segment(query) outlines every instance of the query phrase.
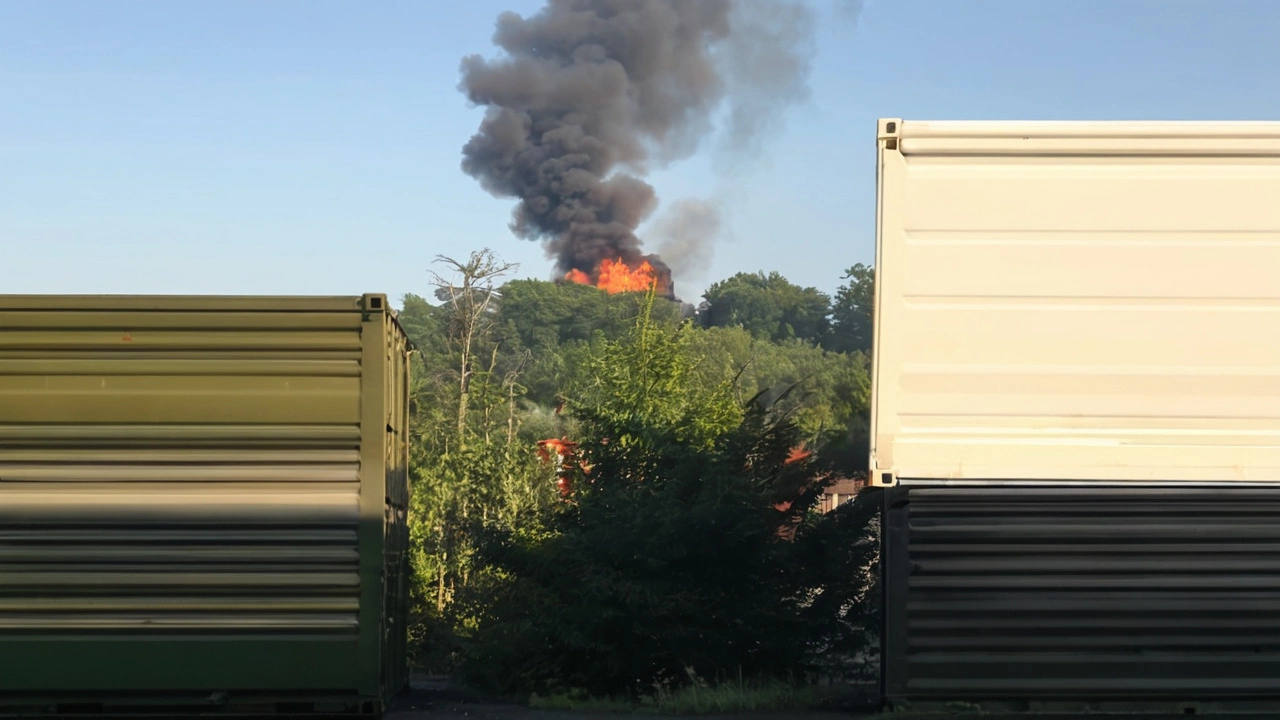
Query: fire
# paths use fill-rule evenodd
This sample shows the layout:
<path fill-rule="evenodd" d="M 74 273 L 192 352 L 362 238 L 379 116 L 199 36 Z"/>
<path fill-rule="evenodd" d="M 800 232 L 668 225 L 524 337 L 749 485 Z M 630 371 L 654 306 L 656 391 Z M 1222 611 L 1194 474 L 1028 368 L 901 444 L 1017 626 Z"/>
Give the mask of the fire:
<path fill-rule="evenodd" d="M 799 446 L 792 448 L 789 453 L 787 458 L 784 462 L 785 465 L 789 465 L 809 459 L 812 455 L 812 452 L 806 449 L 803 444 Z"/>
<path fill-rule="evenodd" d="M 611 260 L 607 259 L 601 262 L 595 270 L 593 281 L 591 276 L 581 270 L 573 269 L 566 274 L 565 279 L 572 282 L 591 285 L 610 293 L 633 292 L 644 292 L 656 286 L 660 292 L 669 292 L 668 283 L 647 259 L 633 268 L 620 258 Z"/>
<path fill-rule="evenodd" d="M 538 453 L 542 461 L 553 466 L 556 471 L 557 480 L 556 485 L 562 496 L 567 498 L 572 492 L 572 472 L 576 469 L 580 469 L 586 474 L 590 468 L 581 464 L 578 460 L 576 451 L 577 444 L 565 438 L 550 438 L 538 442 Z"/>
<path fill-rule="evenodd" d="M 543 462 L 554 462 L 558 468 L 563 465 L 567 459 L 572 459 L 577 444 L 564 439 L 551 438 L 537 442 L 539 455 Z"/>
<path fill-rule="evenodd" d="M 647 291 L 656 284 L 657 280 L 653 266 L 647 261 L 642 262 L 636 269 L 630 269 L 621 259 L 612 261 L 606 260 L 601 263 L 598 269 L 596 285 L 607 292 L 614 293 L 622 292 Z"/>

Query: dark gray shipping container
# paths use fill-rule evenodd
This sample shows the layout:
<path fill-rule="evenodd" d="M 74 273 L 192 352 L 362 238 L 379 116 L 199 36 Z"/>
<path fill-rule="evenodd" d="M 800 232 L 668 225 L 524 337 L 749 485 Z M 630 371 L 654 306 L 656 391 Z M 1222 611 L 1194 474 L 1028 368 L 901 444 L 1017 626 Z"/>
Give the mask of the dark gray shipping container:
<path fill-rule="evenodd" d="M 994 708 L 1105 707 L 1187 709 L 1247 707 L 1280 695 L 1280 489 L 1170 485 L 1153 487 L 900 487 L 884 489 L 884 691 L 890 703 L 952 702 L 961 700 Z"/>

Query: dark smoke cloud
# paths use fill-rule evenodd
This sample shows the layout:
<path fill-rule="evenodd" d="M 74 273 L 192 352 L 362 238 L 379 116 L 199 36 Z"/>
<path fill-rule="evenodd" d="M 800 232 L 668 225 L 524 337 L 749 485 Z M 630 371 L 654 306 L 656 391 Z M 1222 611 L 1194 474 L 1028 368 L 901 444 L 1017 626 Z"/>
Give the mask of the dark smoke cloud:
<path fill-rule="evenodd" d="M 635 230 L 657 207 L 655 190 L 636 176 L 646 174 L 651 163 L 664 164 L 692 155 L 713 129 L 712 116 L 729 97 L 727 143 L 736 150 L 750 150 L 761 136 L 779 127 L 780 105 L 804 97 L 812 21 L 804 6 L 773 0 L 549 0 L 543 10 L 528 18 L 506 12 L 499 17 L 494 41 L 506 54 L 490 61 L 475 55 L 463 59 L 461 88 L 471 102 L 488 108 L 479 130 L 464 147 L 462 168 L 495 196 L 519 198 L 511 228 L 521 238 L 545 241 L 561 273 L 574 268 L 591 274 L 601 260 L 620 257 L 633 264 L 645 257 Z M 669 270 L 656 256 L 648 256 L 661 271 Z"/>

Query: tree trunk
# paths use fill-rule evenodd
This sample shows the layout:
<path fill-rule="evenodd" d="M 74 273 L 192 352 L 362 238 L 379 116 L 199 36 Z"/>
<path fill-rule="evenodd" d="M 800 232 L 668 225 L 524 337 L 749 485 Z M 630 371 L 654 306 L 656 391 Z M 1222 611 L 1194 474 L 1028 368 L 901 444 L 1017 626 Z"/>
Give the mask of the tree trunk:
<path fill-rule="evenodd" d="M 492 406 L 490 389 L 491 385 L 491 380 L 495 373 L 498 356 L 499 344 L 495 343 L 492 351 L 490 364 L 488 370 L 484 383 L 484 441 L 486 448 L 490 446 L 491 442 L 492 416 Z"/>
<path fill-rule="evenodd" d="M 447 554 L 442 554 L 439 565 L 437 595 L 437 608 L 438 612 L 443 612 L 445 605 L 445 594 L 446 564 Z"/>
<path fill-rule="evenodd" d="M 469 403 L 469 395 L 471 335 L 467 332 L 463 340 L 460 358 L 459 395 L 457 414 L 457 430 L 460 446 L 464 440 L 462 440 L 465 429 L 466 419 Z"/>
<path fill-rule="evenodd" d="M 514 444 L 515 426 L 515 382 L 513 381 L 508 384 L 508 407 L 507 430 L 507 447 L 510 448 Z"/>

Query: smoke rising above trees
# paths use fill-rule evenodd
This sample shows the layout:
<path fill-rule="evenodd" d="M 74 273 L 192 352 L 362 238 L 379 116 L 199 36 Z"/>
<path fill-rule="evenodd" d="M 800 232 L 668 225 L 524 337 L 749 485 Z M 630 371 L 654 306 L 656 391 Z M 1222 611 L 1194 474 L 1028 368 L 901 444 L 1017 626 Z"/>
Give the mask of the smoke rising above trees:
<path fill-rule="evenodd" d="M 475 54 L 462 59 L 460 88 L 470 102 L 487 109 L 478 131 L 464 146 L 462 167 L 493 195 L 518 199 L 510 227 L 519 238 L 543 242 L 561 275 L 575 271 L 594 279 L 603 261 L 621 260 L 634 269 L 647 260 L 669 288 L 671 267 L 658 256 L 646 253 L 636 231 L 658 206 L 656 190 L 642 179 L 650 169 L 692 156 L 717 131 L 717 113 L 724 113 L 722 154 L 751 154 L 780 127 L 785 105 L 805 99 L 814 22 L 808 9 L 798 2 L 737 0 L 550 0 L 541 11 L 527 18 L 510 12 L 499 15 L 493 41 L 504 53 L 490 60 Z M 718 223 L 700 223 L 707 238 L 682 237 L 686 249 L 710 242 Z"/>

